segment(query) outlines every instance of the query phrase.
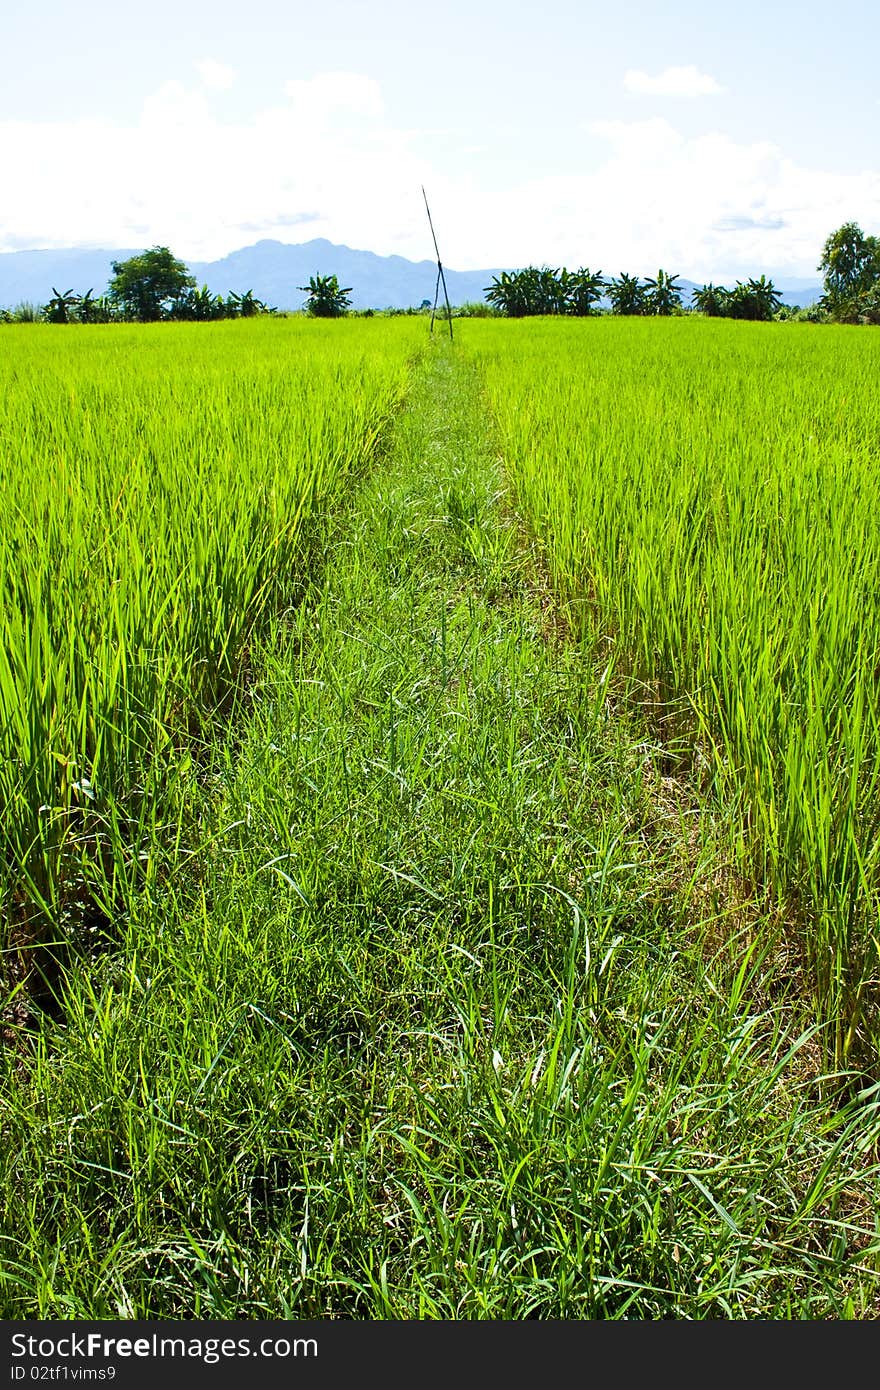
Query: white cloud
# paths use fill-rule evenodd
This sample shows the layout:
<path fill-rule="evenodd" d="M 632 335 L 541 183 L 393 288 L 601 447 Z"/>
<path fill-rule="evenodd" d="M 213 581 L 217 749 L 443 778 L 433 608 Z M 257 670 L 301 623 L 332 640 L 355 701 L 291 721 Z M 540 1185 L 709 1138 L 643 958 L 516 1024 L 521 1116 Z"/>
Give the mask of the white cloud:
<path fill-rule="evenodd" d="M 660 267 L 689 277 L 723 279 L 763 272 L 820 278 L 815 271 L 823 241 L 830 231 L 852 217 L 869 230 L 880 225 L 880 173 L 874 169 L 848 175 L 799 166 L 771 142 L 740 143 L 718 132 L 687 138 L 663 119 L 630 122 L 600 122 L 590 128 L 606 145 L 606 157 L 589 172 L 533 180 L 496 200 L 491 226 L 516 228 L 516 241 L 502 258 L 502 264 L 547 259 L 570 266 L 584 263 L 612 272 L 649 273 Z M 470 213 L 477 226 L 487 217 L 476 194 Z"/>
<path fill-rule="evenodd" d="M 669 67 L 654 77 L 641 70 L 630 69 L 624 75 L 624 86 L 627 91 L 636 94 L 681 97 L 692 97 L 719 94 L 725 90 L 711 75 L 700 72 L 695 65 Z"/>
<path fill-rule="evenodd" d="M 381 93 L 375 81 L 355 74 L 329 73 L 287 85 L 288 99 L 237 122 L 220 121 L 213 111 L 210 91 L 169 80 L 146 99 L 138 122 L 123 128 L 101 119 L 75 122 L 0 122 L 0 181 L 16 195 L 0 204 L 0 250 L 32 246 L 128 246 L 166 243 L 188 260 L 212 259 L 261 236 L 289 239 L 290 227 L 309 213 L 308 234 L 391 250 L 388 238 L 403 235 L 421 217 L 419 187 L 425 174 L 406 134 L 390 128 L 381 118 Z"/>
<path fill-rule="evenodd" d="M 455 268 L 522 265 L 532 261 L 651 274 L 659 266 L 692 278 L 724 279 L 763 272 L 812 278 L 827 233 L 851 218 L 870 231 L 880 229 L 880 170 L 841 174 L 797 164 L 771 142 L 740 143 L 719 132 L 687 137 L 665 118 L 592 124 L 581 168 L 547 177 L 522 177 L 502 188 L 487 186 L 485 155 L 466 156 L 454 131 L 446 143 L 396 128 L 384 112 L 381 91 L 373 79 L 353 73 L 325 73 L 289 84 L 284 99 L 245 118 L 219 120 L 205 85 L 167 82 L 148 98 L 137 121 L 124 128 L 99 119 L 72 123 L 0 122 L 0 183 L 9 194 L 0 205 L 0 251 L 43 246 L 137 247 L 164 243 L 188 261 L 214 259 L 262 237 L 304 241 L 317 236 L 382 253 L 429 260 L 433 252 L 419 186 L 427 187 L 444 262 Z"/>
<path fill-rule="evenodd" d="M 236 79 L 236 73 L 231 67 L 215 60 L 207 58 L 195 64 L 205 88 L 211 91 L 223 91 L 228 90 L 233 86 Z"/>

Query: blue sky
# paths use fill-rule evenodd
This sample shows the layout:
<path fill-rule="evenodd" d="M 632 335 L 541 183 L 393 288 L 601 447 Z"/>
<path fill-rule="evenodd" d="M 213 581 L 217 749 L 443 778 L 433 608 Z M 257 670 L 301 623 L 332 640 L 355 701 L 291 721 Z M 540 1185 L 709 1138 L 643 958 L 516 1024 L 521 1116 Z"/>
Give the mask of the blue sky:
<path fill-rule="evenodd" d="M 458 269 L 543 262 L 647 273 L 661 267 L 698 279 L 760 273 L 813 281 L 824 235 L 847 219 L 880 233 L 880 89 L 874 56 L 880 51 L 880 9 L 875 0 L 839 0 L 836 5 L 745 0 L 723 9 L 689 0 L 525 4 L 450 0 L 441 7 L 389 1 L 159 0 L 138 9 L 103 0 L 49 0 L 0 19 L 4 76 L 0 96 L 0 251 L 76 245 L 130 247 L 163 243 L 188 260 L 213 258 L 263 237 L 299 242 L 315 236 L 418 259 L 431 255 L 418 185 L 427 184 L 445 261 Z"/>

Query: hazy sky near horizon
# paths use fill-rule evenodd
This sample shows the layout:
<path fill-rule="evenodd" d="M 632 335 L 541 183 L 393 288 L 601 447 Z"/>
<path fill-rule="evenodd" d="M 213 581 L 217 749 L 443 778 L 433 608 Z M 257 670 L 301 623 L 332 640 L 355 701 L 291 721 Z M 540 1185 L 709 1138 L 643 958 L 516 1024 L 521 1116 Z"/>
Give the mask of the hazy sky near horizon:
<path fill-rule="evenodd" d="M 428 188 L 444 262 L 458 269 L 549 263 L 649 274 L 659 266 L 691 278 L 720 280 L 763 272 L 813 281 L 824 236 L 846 219 L 880 233 L 880 6 L 876 1 L 742 0 L 721 10 L 700 0 L 520 3 L 516 0 L 448 0 L 442 8 L 397 0 L 248 0 L 158 0 L 137 9 L 106 0 L 47 0 L 0 15 L 0 251 L 66 246 L 131 247 L 165 244 L 187 260 L 212 259 L 264 237 L 296 243 L 320 236 L 355 247 L 422 260 L 432 254 L 419 185 Z"/>

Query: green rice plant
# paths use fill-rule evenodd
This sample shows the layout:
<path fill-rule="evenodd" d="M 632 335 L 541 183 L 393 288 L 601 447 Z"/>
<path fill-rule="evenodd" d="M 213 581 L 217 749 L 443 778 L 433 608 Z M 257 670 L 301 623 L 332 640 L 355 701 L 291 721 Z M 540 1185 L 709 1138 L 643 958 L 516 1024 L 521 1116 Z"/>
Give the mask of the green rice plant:
<path fill-rule="evenodd" d="M 372 333 L 371 327 L 263 320 L 213 326 L 97 327 L 88 334 L 8 328 L 0 368 L 0 596 L 0 887 L 5 915 L 31 939 L 48 928 L 64 935 L 94 889 L 84 886 L 91 875 L 111 900 L 114 875 L 138 872 L 144 826 L 162 814 L 165 789 L 206 715 L 223 705 L 239 683 L 253 632 L 267 616 L 295 602 L 310 555 L 309 528 L 369 457 L 403 390 L 417 335 L 412 324 Z"/>
<path fill-rule="evenodd" d="M 302 601 L 253 641 L 251 705 L 213 740 L 177 844 L 158 843 L 162 870 L 146 889 L 128 893 L 114 943 L 89 962 L 73 956 L 63 978 L 63 1019 L 42 1011 L 0 1053 L 0 1309 L 4 1318 L 783 1319 L 871 1318 L 880 1279 L 877 1085 L 840 1101 L 844 1077 L 822 1075 L 807 1002 L 789 987 L 771 921 L 711 893 L 719 853 L 711 808 L 688 844 L 676 816 L 659 835 L 654 761 L 638 713 L 609 710 L 605 644 L 551 630 L 553 605 L 531 543 L 512 513 L 472 362 L 437 338 L 417 371 L 382 458 L 331 517 Z"/>
<path fill-rule="evenodd" d="M 473 325 L 465 344 L 480 355 L 509 473 L 575 621 L 604 633 L 614 645 L 616 666 L 650 691 L 662 737 L 707 750 L 720 794 L 741 808 L 737 832 L 750 873 L 777 895 L 801 930 L 812 964 L 822 1017 L 832 1030 L 834 1055 L 843 1060 L 859 1040 L 876 1050 L 880 888 L 880 605 L 880 523 L 877 504 L 880 337 L 843 330 L 779 332 L 775 327 L 689 320 L 644 323 L 594 322 Z"/>

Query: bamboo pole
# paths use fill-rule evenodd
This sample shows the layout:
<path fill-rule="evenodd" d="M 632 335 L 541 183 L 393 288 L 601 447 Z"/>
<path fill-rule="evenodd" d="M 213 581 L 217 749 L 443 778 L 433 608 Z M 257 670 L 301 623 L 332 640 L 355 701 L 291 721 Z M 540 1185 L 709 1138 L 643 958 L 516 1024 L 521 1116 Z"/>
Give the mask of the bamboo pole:
<path fill-rule="evenodd" d="M 450 340 L 454 341 L 451 309 L 441 260 L 436 236 L 425 190 L 422 185 L 422 191 L 431 232 L 437 258 L 438 272 L 438 288 L 442 281 L 450 335 Z M 433 332 L 434 314 L 432 311 L 431 330 Z M 437 300 L 437 292 L 435 292 L 435 311 Z"/>

